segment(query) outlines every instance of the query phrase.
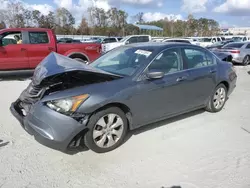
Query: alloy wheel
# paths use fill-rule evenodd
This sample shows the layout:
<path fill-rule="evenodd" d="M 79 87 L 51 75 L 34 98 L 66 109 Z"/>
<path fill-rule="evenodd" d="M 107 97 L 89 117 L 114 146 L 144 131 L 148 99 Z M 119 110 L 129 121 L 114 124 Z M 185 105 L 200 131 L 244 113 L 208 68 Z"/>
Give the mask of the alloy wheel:
<path fill-rule="evenodd" d="M 250 59 L 249 56 L 246 56 L 243 61 L 244 66 L 245 65 L 248 65 L 250 63 Z"/>
<path fill-rule="evenodd" d="M 214 95 L 213 102 L 214 106 L 217 110 L 223 107 L 224 104 L 226 99 L 226 92 L 224 88 L 220 87 L 221 88 L 218 88 Z"/>
<path fill-rule="evenodd" d="M 107 114 L 99 119 L 95 125 L 93 131 L 93 139 L 96 145 L 101 148 L 108 148 L 113 146 L 119 141 L 122 136 L 124 129 L 124 123 L 122 119 L 119 115 L 115 114 Z"/>

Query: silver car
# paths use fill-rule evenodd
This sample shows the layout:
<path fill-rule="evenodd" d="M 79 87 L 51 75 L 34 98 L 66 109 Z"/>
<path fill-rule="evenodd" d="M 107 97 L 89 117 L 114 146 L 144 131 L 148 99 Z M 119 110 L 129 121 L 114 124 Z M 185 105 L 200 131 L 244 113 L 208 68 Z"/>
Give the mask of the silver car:
<path fill-rule="evenodd" d="M 231 55 L 232 57 L 232 61 L 235 63 L 239 63 L 245 66 L 249 64 L 250 62 L 250 42 L 232 42 L 234 43 L 230 43 L 224 46 L 218 51 L 223 52 L 224 52 Z"/>

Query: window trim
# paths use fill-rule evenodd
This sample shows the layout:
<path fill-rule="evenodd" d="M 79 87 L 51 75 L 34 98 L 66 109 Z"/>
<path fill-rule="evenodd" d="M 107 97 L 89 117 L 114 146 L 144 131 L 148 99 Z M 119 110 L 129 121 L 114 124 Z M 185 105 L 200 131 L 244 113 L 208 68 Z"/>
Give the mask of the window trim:
<path fill-rule="evenodd" d="M 181 51 L 180 47 L 169 47 L 171 48 L 167 48 L 162 50 L 158 53 L 157 54 L 143 70 L 139 75 L 137 79 L 137 81 L 139 81 L 143 80 L 144 77 L 148 71 L 148 68 L 160 54 L 167 50 L 176 49 L 177 49 L 178 53 L 180 56 L 180 58 L 181 70 L 175 72 L 164 74 L 164 77 L 166 77 L 166 76 L 174 74 L 184 72 L 182 71 L 187 71 L 184 68 L 183 60 L 181 55 Z"/>
<path fill-rule="evenodd" d="M 217 65 L 217 63 L 216 59 L 213 54 L 210 54 L 212 53 L 208 51 L 198 47 L 199 48 L 191 46 L 187 46 L 185 47 L 180 47 L 180 51 L 183 52 L 181 51 L 184 50 L 186 48 L 195 50 L 200 51 L 198 50 L 203 51 L 204 51 L 206 58 L 207 60 L 207 55 L 209 55 L 209 53 L 212 57 L 214 64 L 200 67 L 194 68 L 188 68 L 188 66 L 184 61 L 183 58 L 182 53 L 181 54 L 182 59 L 183 63 L 183 65 L 184 70 L 195 70 L 199 69 L 212 67 L 216 65 Z M 186 64 L 186 69 L 184 66 Z"/>
<path fill-rule="evenodd" d="M 49 35 L 47 31 L 29 31 L 27 32 L 28 40 L 29 43 L 27 44 L 34 45 L 47 45 L 51 43 Z M 30 42 L 30 33 L 46 33 L 48 38 L 48 43 L 38 43 L 34 44 Z"/>

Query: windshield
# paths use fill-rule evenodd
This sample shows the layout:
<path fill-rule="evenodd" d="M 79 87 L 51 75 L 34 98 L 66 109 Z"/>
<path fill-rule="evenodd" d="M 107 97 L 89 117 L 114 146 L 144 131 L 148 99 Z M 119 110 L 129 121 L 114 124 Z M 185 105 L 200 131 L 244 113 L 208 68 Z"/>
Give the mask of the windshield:
<path fill-rule="evenodd" d="M 94 67 L 110 73 L 119 75 L 124 76 L 130 76 L 134 74 L 135 72 L 149 57 L 151 57 L 153 51 L 155 51 L 151 48 L 141 48 L 135 47 L 137 48 L 124 47 L 120 47 L 105 54 L 98 59 L 89 65 Z"/>
<path fill-rule="evenodd" d="M 245 44 L 243 43 L 230 43 L 226 45 L 222 48 L 240 48 Z"/>
<path fill-rule="evenodd" d="M 129 36 L 125 37 L 120 40 L 120 42 L 124 42 L 129 38 L 131 37 Z"/>

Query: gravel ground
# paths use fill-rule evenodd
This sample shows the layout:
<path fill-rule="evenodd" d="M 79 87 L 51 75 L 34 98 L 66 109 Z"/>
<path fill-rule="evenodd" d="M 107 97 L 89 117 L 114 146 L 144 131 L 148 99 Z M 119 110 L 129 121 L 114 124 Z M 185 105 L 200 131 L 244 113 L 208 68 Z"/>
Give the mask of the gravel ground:
<path fill-rule="evenodd" d="M 247 73 L 250 67 L 236 67 L 238 74 L 237 87 L 227 103 L 224 110 L 216 114 L 200 111 L 145 127 L 134 132 L 124 145 L 110 153 L 102 154 L 97 154 L 90 151 L 84 151 L 71 156 L 48 148 L 39 144 L 23 130 L 17 121 L 9 111 L 10 103 L 15 100 L 27 85 L 29 81 L 0 81 L 1 92 L 0 101 L 0 188 L 47 188 L 52 187 L 69 188 L 98 188 L 102 187 L 113 188 L 153 188 L 168 187 L 179 184 L 183 188 L 250 188 L 250 119 L 249 115 L 250 107 L 250 77 Z"/>

